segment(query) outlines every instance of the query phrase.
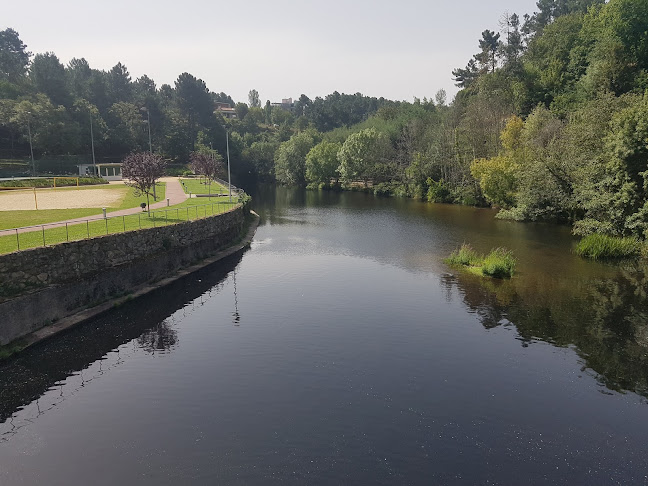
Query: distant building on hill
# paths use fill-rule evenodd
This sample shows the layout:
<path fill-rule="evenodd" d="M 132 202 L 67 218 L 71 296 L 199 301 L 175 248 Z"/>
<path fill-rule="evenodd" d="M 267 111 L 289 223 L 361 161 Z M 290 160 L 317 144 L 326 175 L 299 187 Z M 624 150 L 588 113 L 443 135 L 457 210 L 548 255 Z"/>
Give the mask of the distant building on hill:
<path fill-rule="evenodd" d="M 286 99 L 282 99 L 281 103 L 271 103 L 272 108 L 278 108 L 282 109 L 286 111 L 292 111 L 294 104 L 292 98 L 288 98 Z"/>
<path fill-rule="evenodd" d="M 223 102 L 214 102 L 214 111 L 219 113 L 225 118 L 238 118 L 235 110 L 229 103 Z"/>

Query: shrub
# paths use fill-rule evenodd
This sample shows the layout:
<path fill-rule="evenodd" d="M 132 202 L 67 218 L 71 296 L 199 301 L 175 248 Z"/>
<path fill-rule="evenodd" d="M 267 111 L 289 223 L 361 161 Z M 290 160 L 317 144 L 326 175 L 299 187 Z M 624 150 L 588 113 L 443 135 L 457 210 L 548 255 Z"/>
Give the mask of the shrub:
<path fill-rule="evenodd" d="M 431 178 L 428 178 L 426 182 L 428 186 L 427 197 L 428 201 L 431 202 L 441 203 L 452 202 L 450 187 L 442 178 L 438 182 Z"/>
<path fill-rule="evenodd" d="M 496 278 L 509 278 L 513 276 L 516 264 L 516 260 L 513 256 L 512 252 L 503 248 L 497 248 L 493 250 L 484 258 L 481 266 L 483 274 L 489 276 Z"/>
<path fill-rule="evenodd" d="M 392 184 L 384 182 L 378 184 L 373 186 L 373 191 L 374 195 L 379 196 L 384 196 L 388 197 L 393 195 L 393 189 Z"/>
<path fill-rule="evenodd" d="M 50 188 L 54 186 L 54 178 L 40 178 L 38 179 L 29 179 L 9 180 L 0 182 L 0 187 L 19 187 L 30 188 L 34 187 L 39 188 Z M 79 177 L 79 185 L 89 185 L 108 184 L 108 181 L 102 178 L 96 177 Z M 74 186 L 78 185 L 75 177 L 67 179 L 57 179 L 56 183 L 57 187 Z"/>
<path fill-rule="evenodd" d="M 575 250 L 576 254 L 582 257 L 595 260 L 604 259 L 612 259 L 633 258 L 639 256 L 642 252 L 642 245 L 641 241 L 634 237 L 617 237 L 600 234 L 595 233 L 584 237 L 578 244 Z"/>

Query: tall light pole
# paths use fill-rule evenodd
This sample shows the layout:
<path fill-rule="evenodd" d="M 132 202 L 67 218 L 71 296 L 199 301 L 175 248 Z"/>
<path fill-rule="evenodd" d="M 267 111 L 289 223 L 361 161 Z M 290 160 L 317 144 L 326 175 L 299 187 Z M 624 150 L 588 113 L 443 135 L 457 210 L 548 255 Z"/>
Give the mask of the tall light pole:
<path fill-rule="evenodd" d="M 28 132 L 29 138 L 30 148 L 32 167 L 32 176 L 35 177 L 36 173 L 35 168 L 35 164 L 33 150 L 32 139 L 30 125 L 31 112 L 27 112 L 28 117 L 27 120 Z"/>
<path fill-rule="evenodd" d="M 229 142 L 228 141 L 228 131 L 226 127 L 227 126 L 223 126 L 226 132 L 226 139 L 227 155 L 228 171 L 229 199 L 230 205 L 232 201 L 231 183 L 230 166 Z"/>
<path fill-rule="evenodd" d="M 148 132 L 149 144 L 149 150 L 151 154 L 152 152 L 152 145 L 151 132 L 150 115 L 150 111 L 146 107 L 147 117 Z"/>
<path fill-rule="evenodd" d="M 98 176 L 96 164 L 95 153 L 94 141 L 93 132 L 92 113 L 93 112 L 89 111 L 90 124 L 91 144 L 92 152 L 93 172 L 93 176 L 96 177 Z"/>
<path fill-rule="evenodd" d="M 145 110 L 147 114 L 148 137 L 149 143 L 149 151 L 152 155 L 152 146 L 151 131 L 150 116 L 150 112 L 148 108 L 146 107 L 142 107 L 141 110 Z M 156 193 L 156 185 L 154 182 L 153 188 L 153 192 L 154 200 L 157 200 Z"/>

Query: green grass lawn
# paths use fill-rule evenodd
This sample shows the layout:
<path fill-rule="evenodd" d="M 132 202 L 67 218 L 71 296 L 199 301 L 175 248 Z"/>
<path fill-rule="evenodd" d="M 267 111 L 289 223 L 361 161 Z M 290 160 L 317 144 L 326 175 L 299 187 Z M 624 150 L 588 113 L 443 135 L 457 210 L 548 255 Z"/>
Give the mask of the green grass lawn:
<path fill-rule="evenodd" d="M 211 185 L 205 183 L 205 178 L 198 179 L 197 177 L 193 179 L 181 179 L 181 183 L 183 186 L 185 193 L 200 194 L 219 193 L 223 194 L 227 194 L 228 188 L 216 182 L 212 182 Z"/>
<path fill-rule="evenodd" d="M 104 219 L 62 227 L 45 229 L 45 231 L 37 231 L 10 235 L 0 237 L 0 254 L 47 245 L 51 245 L 67 241 L 79 240 L 97 236 L 160 226 L 198 219 L 224 212 L 236 206 L 236 201 L 229 205 L 229 197 L 218 197 L 220 198 L 189 199 L 180 204 L 172 206 L 164 210 L 157 210 L 150 213 L 145 212 L 119 217 Z"/>
<path fill-rule="evenodd" d="M 0 211 L 0 229 L 5 229 L 42 224 L 95 215 L 102 213 L 102 207 L 96 208 L 59 209 L 45 210 L 32 210 Z M 146 196 L 135 197 L 134 190 L 127 186 L 112 184 L 113 185 L 90 186 L 86 186 L 78 188 L 65 188 L 55 189 L 59 191 L 94 190 L 98 188 L 119 191 L 123 192 L 123 198 L 119 204 L 108 208 L 109 212 L 117 210 L 133 208 L 139 206 L 141 202 L 146 202 Z M 157 201 L 164 200 L 166 185 L 165 183 L 159 183 L 156 187 Z M 151 197 L 151 205 L 155 202 Z"/>

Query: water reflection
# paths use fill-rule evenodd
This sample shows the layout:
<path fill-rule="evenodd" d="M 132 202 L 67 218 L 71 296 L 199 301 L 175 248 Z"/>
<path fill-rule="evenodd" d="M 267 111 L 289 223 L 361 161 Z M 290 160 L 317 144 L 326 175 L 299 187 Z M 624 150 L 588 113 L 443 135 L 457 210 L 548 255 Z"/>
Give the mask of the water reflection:
<path fill-rule="evenodd" d="M 514 325 L 524 346 L 539 340 L 559 346 L 574 346 L 587 367 L 596 373 L 601 384 L 611 390 L 619 392 L 631 391 L 648 398 L 648 264 L 622 268 L 615 276 L 574 285 L 555 281 L 552 285 L 522 278 L 505 281 L 489 280 L 465 273 L 447 274 L 441 278 L 450 300 L 455 288 L 469 309 L 479 316 L 479 320 L 486 329 L 504 325 Z"/>
<path fill-rule="evenodd" d="M 164 288 L 125 304 L 63 335 L 34 346 L 0 366 L 0 424 L 8 420 L 8 428 L 12 431 L 11 416 L 18 410 L 36 405 L 37 416 L 53 407 L 57 404 L 39 405 L 39 398 L 47 391 L 65 382 L 70 385 L 68 394 L 72 394 L 87 383 L 121 364 L 129 351 L 123 349 L 123 345 L 132 341 L 136 349 L 151 354 L 169 353 L 179 346 L 179 338 L 171 315 L 182 308 L 183 316 L 188 315 L 196 301 L 207 298 L 211 292 L 218 292 L 229 274 L 234 270 L 241 260 L 243 252 L 227 258 L 211 268 L 202 270 L 177 281 Z M 75 384 L 70 382 L 70 376 L 74 378 Z"/>
<path fill-rule="evenodd" d="M 159 351 L 163 353 L 172 350 L 176 345 L 178 341 L 178 333 L 166 320 L 161 322 L 154 327 L 144 332 L 137 338 L 137 342 L 140 348 L 147 352 L 154 354 Z"/>

